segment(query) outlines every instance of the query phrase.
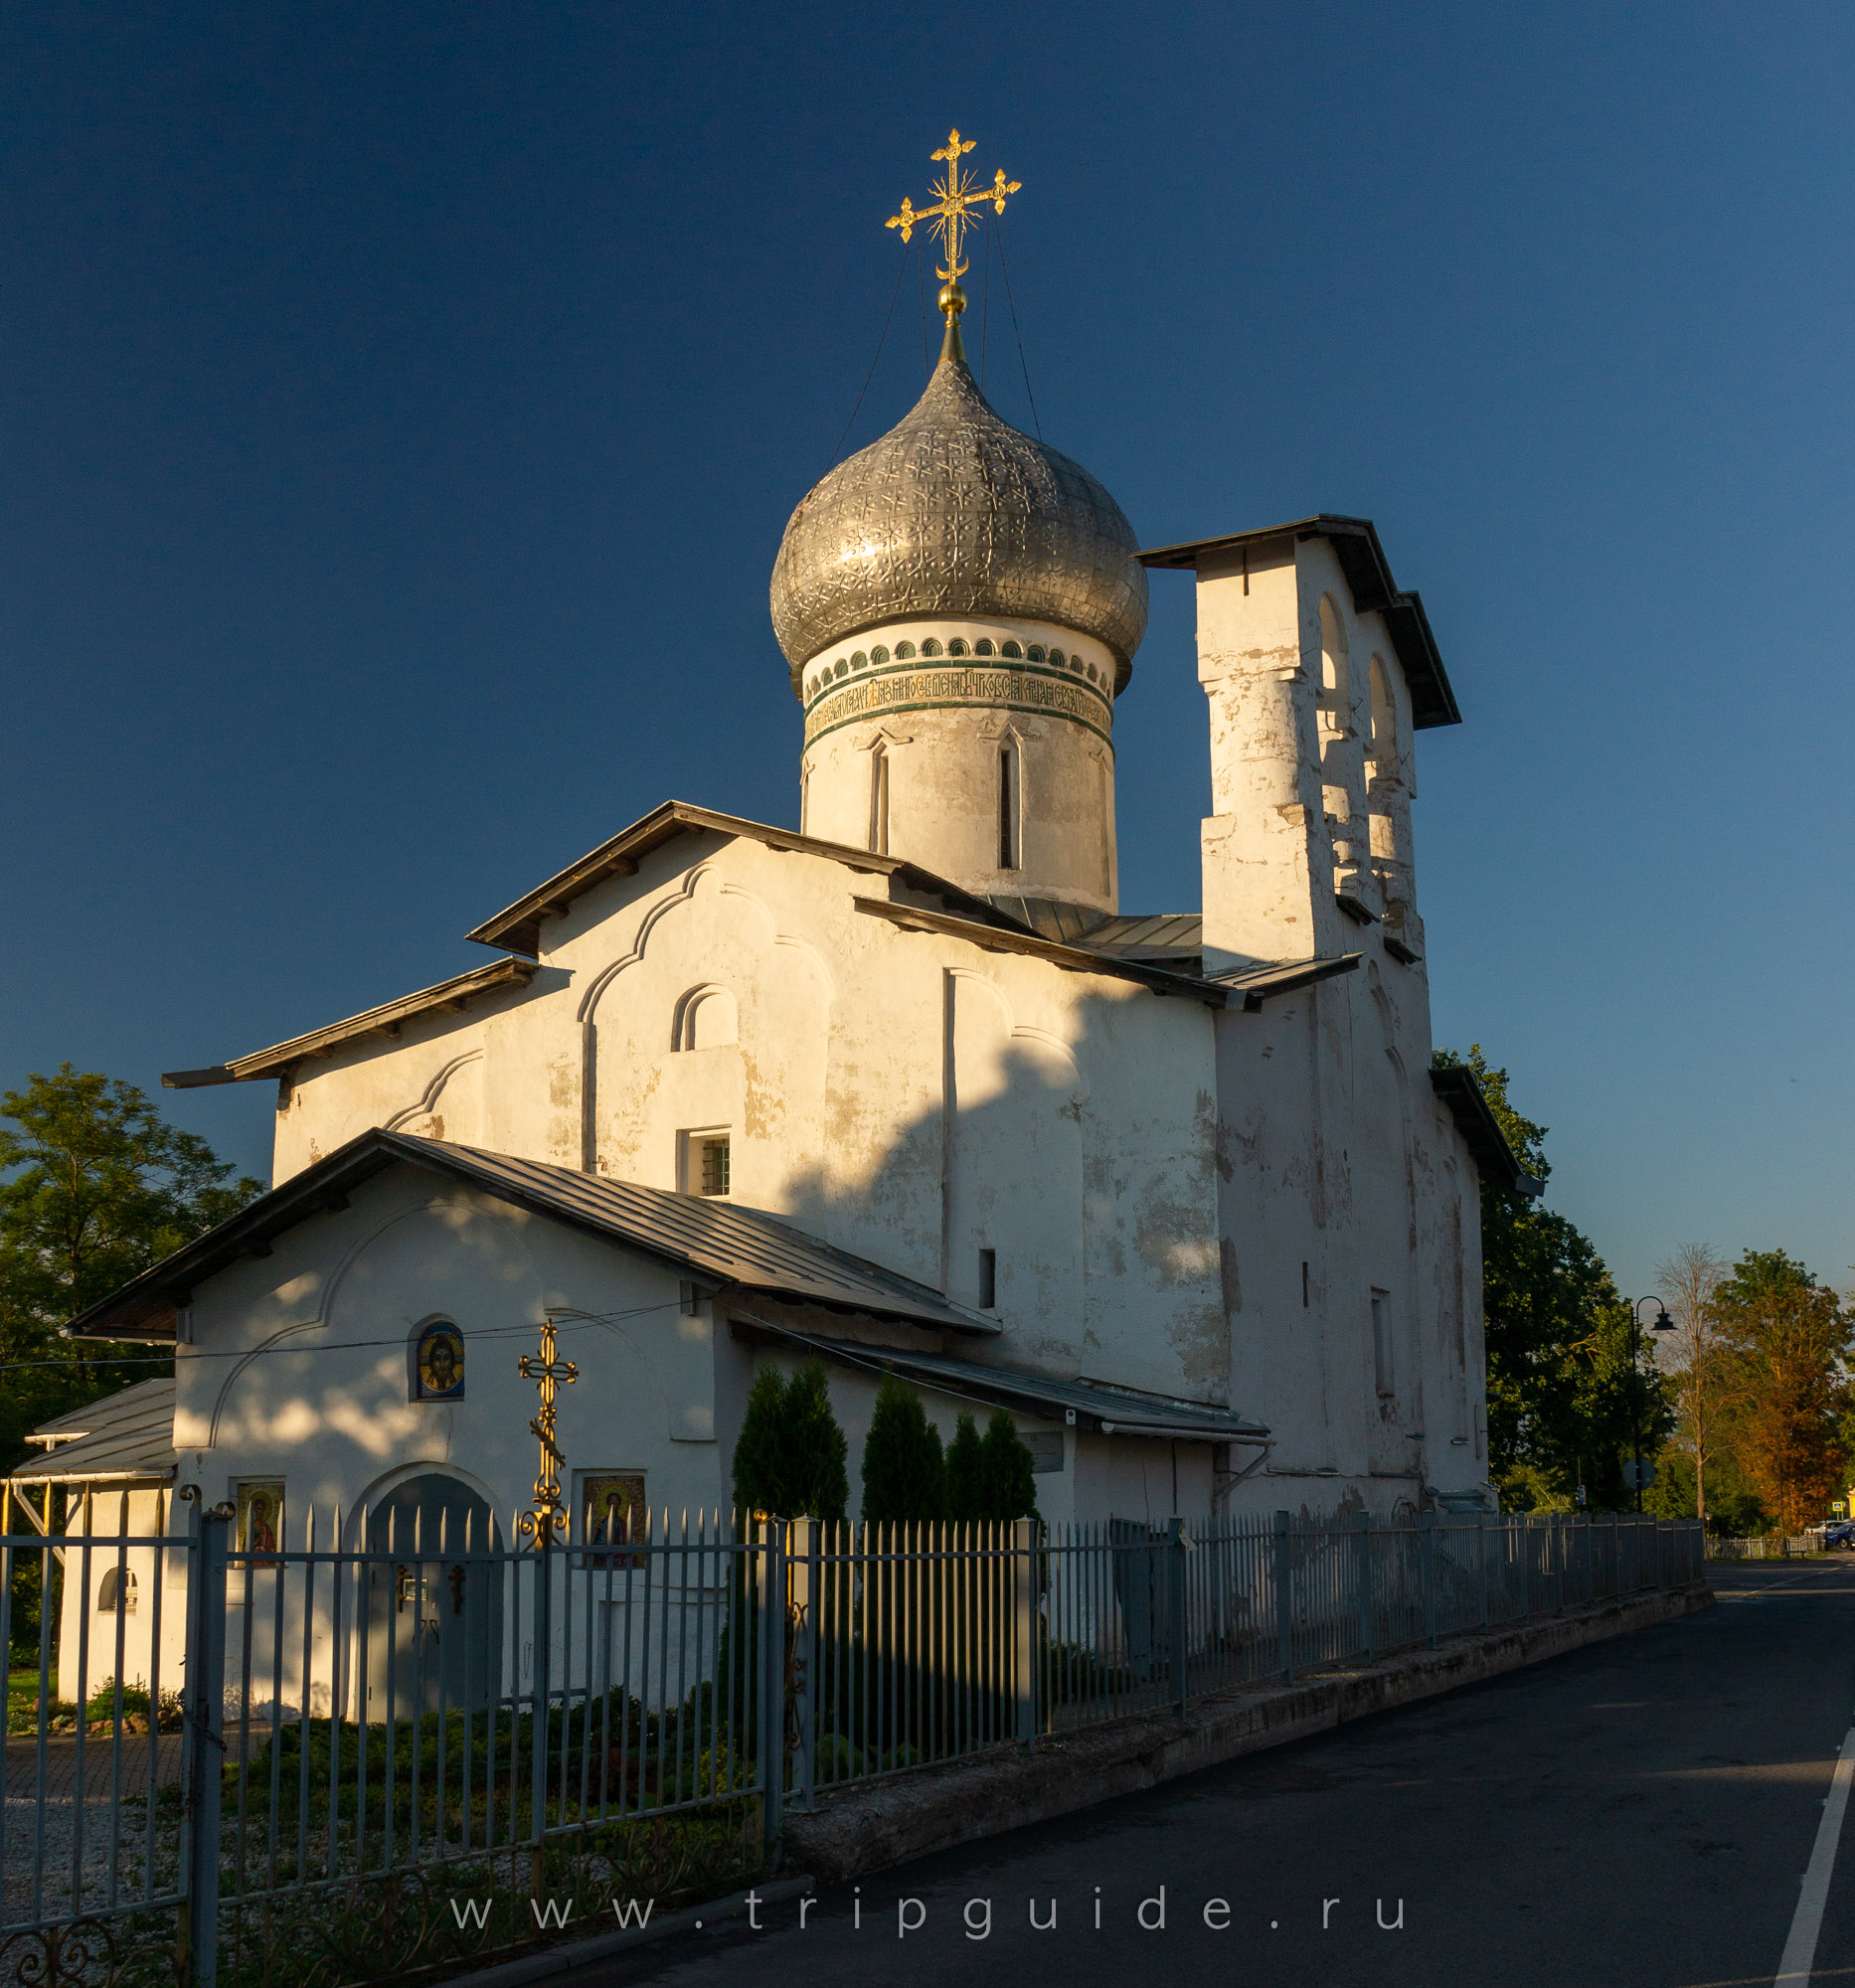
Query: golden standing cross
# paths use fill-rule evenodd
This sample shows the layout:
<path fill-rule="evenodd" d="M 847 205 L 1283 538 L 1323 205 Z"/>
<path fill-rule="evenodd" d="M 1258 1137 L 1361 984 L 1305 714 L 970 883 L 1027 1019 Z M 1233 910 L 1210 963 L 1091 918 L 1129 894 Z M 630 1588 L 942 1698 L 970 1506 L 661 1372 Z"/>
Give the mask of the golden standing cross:
<path fill-rule="evenodd" d="M 534 1486 L 535 1509 L 519 1520 L 519 1531 L 539 1548 L 550 1544 L 555 1533 L 566 1531 L 567 1515 L 561 1496 L 560 1472 L 565 1459 L 555 1440 L 556 1416 L 555 1403 L 559 1385 L 577 1383 L 577 1368 L 574 1362 L 557 1359 L 556 1334 L 551 1318 L 543 1318 L 540 1354 L 520 1356 L 519 1377 L 538 1382 L 541 1398 L 540 1414 L 529 1424 L 541 1447 L 540 1471 Z"/>
<path fill-rule="evenodd" d="M 901 231 L 902 241 L 909 242 L 916 225 L 929 226 L 941 245 L 946 263 L 935 271 L 945 281 L 938 300 L 951 325 L 964 307 L 965 298 L 957 280 L 969 265 L 962 257 L 963 234 L 970 221 L 969 210 L 990 203 L 999 216 L 1004 212 L 1007 196 L 1021 190 L 1021 182 L 1008 181 L 1002 168 L 989 185 L 966 173 L 960 160 L 976 143 L 952 129 L 945 146 L 932 152 L 932 161 L 945 163 L 944 175 L 931 186 L 936 201 L 918 210 L 906 196 L 899 212 L 884 225 Z"/>

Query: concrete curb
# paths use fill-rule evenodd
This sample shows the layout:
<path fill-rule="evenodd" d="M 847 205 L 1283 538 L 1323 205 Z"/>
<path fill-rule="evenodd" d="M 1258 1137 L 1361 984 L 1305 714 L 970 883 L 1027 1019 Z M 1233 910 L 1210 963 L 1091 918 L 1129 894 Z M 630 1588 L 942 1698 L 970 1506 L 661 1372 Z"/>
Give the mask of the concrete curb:
<path fill-rule="evenodd" d="M 838 1883 L 937 1851 L 1069 1813 L 1375 1713 L 1415 1702 L 1622 1634 L 1681 1618 L 1713 1605 L 1714 1595 L 1705 1583 L 1572 1609 L 1549 1620 L 1516 1628 L 1457 1636 L 1358 1671 L 1321 1673 L 1305 1682 L 1227 1694 L 1200 1701 L 1187 1719 L 1154 1714 L 1041 1742 L 1034 1754 L 991 1754 L 848 1790 L 809 1815 L 786 1813 L 783 1854 L 803 1864 L 820 1885 Z"/>
<path fill-rule="evenodd" d="M 809 1875 L 772 1881 L 697 1906 L 651 1918 L 646 1928 L 635 1927 L 577 1938 L 467 1974 L 446 1977 L 440 1988 L 525 1988 L 525 1984 L 545 1980 L 656 1941 L 745 1913 L 751 1896 L 761 1905 L 780 1903 L 816 1889 Z"/>

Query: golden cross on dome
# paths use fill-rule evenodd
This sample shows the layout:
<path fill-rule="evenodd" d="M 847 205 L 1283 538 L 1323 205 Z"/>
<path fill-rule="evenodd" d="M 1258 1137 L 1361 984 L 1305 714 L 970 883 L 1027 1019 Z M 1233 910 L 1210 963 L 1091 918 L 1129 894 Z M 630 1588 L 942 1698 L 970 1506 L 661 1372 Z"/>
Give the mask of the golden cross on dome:
<path fill-rule="evenodd" d="M 561 1495 L 560 1472 L 566 1459 L 555 1441 L 556 1415 L 555 1403 L 559 1385 L 577 1383 L 577 1366 L 572 1362 L 557 1358 L 556 1331 L 551 1318 L 543 1318 L 540 1353 L 520 1356 L 519 1377 L 538 1382 L 541 1398 L 540 1415 L 529 1424 L 541 1447 L 540 1470 L 534 1486 L 535 1511 L 522 1515 L 518 1529 L 540 1549 L 550 1544 L 555 1534 L 566 1530 L 567 1514 Z"/>
<path fill-rule="evenodd" d="M 928 225 L 941 245 L 946 263 L 936 271 L 949 287 L 941 292 L 940 305 L 951 321 L 965 302 L 958 290 L 958 278 L 969 265 L 961 257 L 964 231 L 971 221 L 969 210 L 990 203 L 999 216 L 1004 212 L 1007 196 L 1021 190 L 1021 182 L 1009 181 L 1001 168 L 990 185 L 965 172 L 960 161 L 977 143 L 952 129 L 944 146 L 931 154 L 932 162 L 945 162 L 945 172 L 932 186 L 935 202 L 918 210 L 906 196 L 899 212 L 885 226 L 900 230 L 903 242 L 909 242 L 916 225 Z"/>

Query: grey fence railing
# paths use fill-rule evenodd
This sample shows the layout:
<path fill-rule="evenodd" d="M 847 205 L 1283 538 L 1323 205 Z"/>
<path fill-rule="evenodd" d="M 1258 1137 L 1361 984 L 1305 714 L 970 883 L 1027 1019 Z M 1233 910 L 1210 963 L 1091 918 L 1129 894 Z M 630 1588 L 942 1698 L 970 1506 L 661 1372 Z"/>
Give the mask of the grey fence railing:
<path fill-rule="evenodd" d="M 1009 1740 L 1031 1745 L 1039 1736 L 1186 1703 L 1205 1694 L 1364 1661 L 1465 1631 L 1525 1622 L 1575 1604 L 1692 1583 L 1704 1574 L 1700 1530 L 1694 1522 L 1641 1519 L 1430 1518 L 1309 1522 L 1279 1514 L 1198 1521 L 1006 1527 L 798 1525 L 786 1529 L 797 1660 L 789 1798 L 801 1804 L 828 1788 Z"/>
<path fill-rule="evenodd" d="M 1 1538 L 0 1630 L 17 1593 L 40 1592 L 34 1666 L 12 1673 L 0 1860 L 0 1976 L 109 1985 L 138 1979 L 311 1985 L 406 1977 L 535 1937 L 546 1898 L 575 1898 L 580 1913 L 731 1889 L 762 1868 L 787 1811 L 858 1781 L 1307 1672 L 1704 1575 L 1699 1528 L 1688 1521 L 1470 1519 L 1313 1523 L 1269 1516 L 1168 1524 L 903 1526 L 659 1517 L 639 1537 L 530 1549 L 385 1519 L 385 1531 L 322 1514 L 270 1551 L 233 1551 L 229 1508 L 187 1510 L 187 1531 L 135 1536 L 92 1501 L 81 1532 Z"/>
<path fill-rule="evenodd" d="M 1718 1560 L 1738 1560 L 1801 1557 L 1826 1550 L 1820 1529 L 1815 1532 L 1796 1536 L 1713 1537 L 1707 1543 L 1708 1558 Z"/>

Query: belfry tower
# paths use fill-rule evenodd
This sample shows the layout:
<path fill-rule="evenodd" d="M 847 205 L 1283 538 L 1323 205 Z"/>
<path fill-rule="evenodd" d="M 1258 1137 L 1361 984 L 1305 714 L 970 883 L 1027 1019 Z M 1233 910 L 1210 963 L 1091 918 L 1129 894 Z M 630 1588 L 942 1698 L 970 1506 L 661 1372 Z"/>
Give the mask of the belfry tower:
<path fill-rule="evenodd" d="M 918 406 L 895 429 L 829 472 L 801 502 L 787 525 L 771 579 L 771 616 L 805 714 L 800 819 L 807 834 L 909 859 L 976 894 L 1045 900 L 1107 915 L 1117 909 L 1111 719 L 1147 621 L 1147 583 L 1130 525 L 1103 486 L 1076 462 L 1013 428 L 989 407 L 966 363 L 958 322 L 965 307 L 960 248 L 968 209 L 1018 191 L 1001 171 L 989 185 L 965 176 L 959 160 L 973 145 L 955 131 L 933 159 L 946 162 L 935 205 L 894 217 L 905 242 L 917 225 L 931 226 L 945 250 L 939 303 L 946 323 L 939 361 Z"/>

